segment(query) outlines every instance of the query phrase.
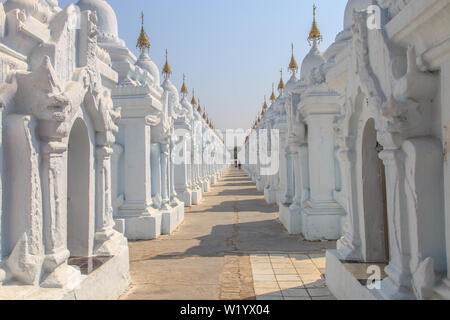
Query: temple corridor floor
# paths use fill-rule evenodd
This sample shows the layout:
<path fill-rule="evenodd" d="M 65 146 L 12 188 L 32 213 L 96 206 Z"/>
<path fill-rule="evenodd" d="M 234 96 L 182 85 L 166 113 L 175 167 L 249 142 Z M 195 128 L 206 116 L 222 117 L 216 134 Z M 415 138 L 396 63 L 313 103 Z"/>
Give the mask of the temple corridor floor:
<path fill-rule="evenodd" d="M 277 220 L 278 212 L 277 207 L 266 203 L 263 196 L 243 171 L 232 168 L 227 171 L 219 182 L 206 194 L 200 205 L 186 208 L 185 222 L 171 236 L 163 236 L 157 240 L 129 242 L 132 284 L 120 299 L 159 300 L 256 300 L 290 300 L 333 299 L 325 284 L 324 278 L 325 268 L 325 249 L 335 249 L 335 242 L 306 242 L 299 236 L 289 235 Z"/>

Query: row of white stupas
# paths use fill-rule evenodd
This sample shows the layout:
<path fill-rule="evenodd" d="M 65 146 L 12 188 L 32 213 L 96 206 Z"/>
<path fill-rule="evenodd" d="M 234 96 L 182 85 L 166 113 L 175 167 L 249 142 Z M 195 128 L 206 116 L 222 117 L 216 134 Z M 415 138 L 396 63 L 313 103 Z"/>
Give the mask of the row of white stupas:
<path fill-rule="evenodd" d="M 129 285 L 129 257 L 127 239 L 155 239 L 161 234 L 170 234 L 184 220 L 184 207 L 198 204 L 203 194 L 219 178 L 226 166 L 219 160 L 225 153 L 223 141 L 194 99 L 188 102 L 186 83 L 182 86 L 181 97 L 170 80 L 171 70 L 167 60 L 163 70 L 164 79 L 161 85 L 159 71 L 147 53 L 150 46 L 143 24 L 138 43 L 142 55 L 137 59 L 118 36 L 118 27 L 115 13 L 105 0 L 81 0 L 62 9 L 56 0 L 7 0 L 3 5 L 0 1 L 0 109 L 1 182 L 0 197 L 0 299 L 117 298 Z M 201 160 L 206 154 L 211 155 L 208 163 Z"/>
<path fill-rule="evenodd" d="M 243 166 L 270 203 L 278 203 L 280 211 L 280 220 L 291 234 L 301 234 L 308 240 L 338 240 L 337 250 L 327 251 L 326 282 L 332 293 L 340 299 L 450 299 L 450 164 L 448 158 L 448 147 L 450 140 L 450 2 L 446 0 L 349 0 L 344 14 L 344 28 L 324 53 L 317 47 L 322 38 L 315 19 L 309 38 L 312 48 L 303 61 L 298 79 L 294 56 L 289 66 L 292 75 L 285 86 L 281 79 L 278 98 L 273 93 L 271 106 L 264 105 L 263 111 L 246 142 L 246 159 L 248 164 L 251 150 L 256 150 L 262 136 L 271 132 L 259 129 L 278 129 L 280 137 L 280 169 L 276 175 L 264 176 L 260 170 L 269 164 L 251 164 Z M 368 289 L 366 279 L 378 276 L 380 270 L 381 287 Z M 378 10 L 370 5 L 378 6 L 380 19 L 367 13 Z M 270 151 L 273 141 L 267 144 Z"/>

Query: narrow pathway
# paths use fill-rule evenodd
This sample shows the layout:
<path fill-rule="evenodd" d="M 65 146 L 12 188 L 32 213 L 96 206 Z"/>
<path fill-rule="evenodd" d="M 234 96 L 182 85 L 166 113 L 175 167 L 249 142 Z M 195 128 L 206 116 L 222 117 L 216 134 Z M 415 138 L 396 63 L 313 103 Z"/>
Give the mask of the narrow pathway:
<path fill-rule="evenodd" d="M 130 255 L 132 284 L 121 299 L 168 300 L 188 300 L 293 299 L 297 300 L 312 299 L 333 299 L 326 288 L 323 276 L 325 272 L 325 249 L 336 247 L 334 242 L 306 242 L 299 236 L 288 235 L 277 219 L 278 211 L 276 206 L 267 204 L 252 182 L 243 172 L 233 168 L 228 170 L 221 180 L 205 196 L 201 204 L 187 209 L 184 223 L 176 232 L 169 236 L 163 236 L 157 240 L 130 242 Z"/>

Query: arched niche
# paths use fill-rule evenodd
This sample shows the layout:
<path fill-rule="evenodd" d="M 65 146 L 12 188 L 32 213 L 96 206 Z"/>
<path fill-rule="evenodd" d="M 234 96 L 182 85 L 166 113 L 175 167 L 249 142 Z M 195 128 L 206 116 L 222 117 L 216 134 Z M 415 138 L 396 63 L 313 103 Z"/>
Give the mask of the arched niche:
<path fill-rule="evenodd" d="M 68 140 L 67 163 L 67 247 L 70 252 L 71 257 L 87 257 L 92 255 L 94 246 L 94 210 L 92 204 L 94 194 L 90 192 L 92 182 L 92 152 L 88 129 L 83 119 L 77 118 L 74 122 Z"/>

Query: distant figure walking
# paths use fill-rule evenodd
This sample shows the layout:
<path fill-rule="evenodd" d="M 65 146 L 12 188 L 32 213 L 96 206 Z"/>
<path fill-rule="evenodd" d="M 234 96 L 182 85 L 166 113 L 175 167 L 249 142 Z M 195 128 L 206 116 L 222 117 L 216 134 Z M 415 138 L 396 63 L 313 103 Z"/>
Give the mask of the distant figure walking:
<path fill-rule="evenodd" d="M 239 161 L 238 166 L 239 170 L 241 170 L 241 163 Z"/>

